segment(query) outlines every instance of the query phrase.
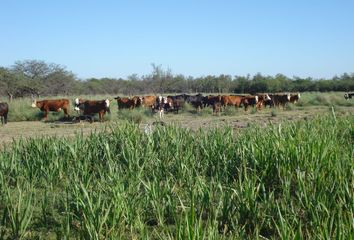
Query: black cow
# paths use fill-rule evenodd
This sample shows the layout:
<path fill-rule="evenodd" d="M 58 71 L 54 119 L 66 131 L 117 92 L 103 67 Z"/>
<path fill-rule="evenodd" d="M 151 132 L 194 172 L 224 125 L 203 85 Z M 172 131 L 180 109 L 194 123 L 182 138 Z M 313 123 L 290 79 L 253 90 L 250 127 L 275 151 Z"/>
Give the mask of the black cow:
<path fill-rule="evenodd" d="M 186 95 L 184 94 L 180 95 L 172 96 L 167 96 L 167 102 L 170 104 L 165 106 L 167 106 L 166 112 L 167 111 L 174 111 L 176 113 L 184 106 L 186 99 Z"/>
<path fill-rule="evenodd" d="M 5 101 L 5 103 L 0 103 L 0 114 L 1 122 L 2 124 L 6 124 L 7 122 L 7 117 L 9 109 L 8 105 Z"/>
<path fill-rule="evenodd" d="M 186 102 L 187 102 L 197 109 L 198 110 L 202 109 L 204 105 L 204 96 L 202 94 L 199 94 L 195 95 L 185 95 Z"/>
<path fill-rule="evenodd" d="M 354 93 L 346 93 L 345 92 L 344 97 L 346 100 L 351 99 L 354 95 Z"/>

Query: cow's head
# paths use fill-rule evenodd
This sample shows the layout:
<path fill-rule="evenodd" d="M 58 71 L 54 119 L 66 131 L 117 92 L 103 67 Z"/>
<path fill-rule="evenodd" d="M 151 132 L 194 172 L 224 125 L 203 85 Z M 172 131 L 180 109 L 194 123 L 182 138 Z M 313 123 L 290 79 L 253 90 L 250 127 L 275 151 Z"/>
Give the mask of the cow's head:
<path fill-rule="evenodd" d="M 267 101 L 271 100 L 270 96 L 267 94 L 265 94 L 265 97 L 264 97 L 266 101 Z"/>
<path fill-rule="evenodd" d="M 34 98 L 31 105 L 32 108 L 36 108 L 37 106 L 37 102 Z"/>
<path fill-rule="evenodd" d="M 300 93 L 297 94 L 299 99 L 300 99 Z"/>
<path fill-rule="evenodd" d="M 81 110 L 80 107 L 81 103 L 82 103 L 81 99 L 77 98 L 74 100 L 74 107 L 75 105 L 74 109 L 79 115 Z"/>
<path fill-rule="evenodd" d="M 255 102 L 258 103 L 258 96 L 256 94 L 255 98 Z"/>
<path fill-rule="evenodd" d="M 109 108 L 110 106 L 110 100 L 108 99 L 106 99 L 105 102 L 106 107 Z"/>
<path fill-rule="evenodd" d="M 345 92 L 344 97 L 347 101 L 349 99 L 349 95 L 350 94 L 346 93 Z"/>
<path fill-rule="evenodd" d="M 291 95 L 289 92 L 287 95 L 287 100 L 290 101 Z"/>

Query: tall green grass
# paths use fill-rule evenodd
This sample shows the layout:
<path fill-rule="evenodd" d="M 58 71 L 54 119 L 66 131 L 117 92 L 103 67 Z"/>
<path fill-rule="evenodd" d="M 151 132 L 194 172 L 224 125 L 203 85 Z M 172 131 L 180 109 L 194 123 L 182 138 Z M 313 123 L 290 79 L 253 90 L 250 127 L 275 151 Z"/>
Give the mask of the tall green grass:
<path fill-rule="evenodd" d="M 311 120 L 273 125 L 268 128 L 249 128 L 245 131 L 234 131 L 230 128 L 193 131 L 173 126 L 157 127 L 148 136 L 135 124 L 119 124 L 104 132 L 94 133 L 86 137 L 78 135 L 74 138 L 49 137 L 16 141 L 0 154 L 0 238 L 50 238 L 67 239 L 71 238 L 92 239 L 256 239 L 272 238 L 293 239 L 350 239 L 353 235 L 354 200 L 353 195 L 354 178 L 353 157 L 353 116 L 333 118 L 332 114 Z"/>

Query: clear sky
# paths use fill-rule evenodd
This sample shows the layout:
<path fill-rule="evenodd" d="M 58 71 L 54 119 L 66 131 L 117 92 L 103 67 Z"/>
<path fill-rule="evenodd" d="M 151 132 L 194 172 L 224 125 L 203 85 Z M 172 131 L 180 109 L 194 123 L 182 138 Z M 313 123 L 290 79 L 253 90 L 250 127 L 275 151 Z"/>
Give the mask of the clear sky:
<path fill-rule="evenodd" d="M 173 0 L 127 0 L 123 1 L 105 0 L 0 0 L 0 66 L 10 67 L 16 60 L 36 59 L 62 64 L 82 78 L 95 77 L 125 77 L 131 74 L 148 74 L 152 71 L 151 62 L 172 69 L 173 73 L 196 77 L 200 76 L 224 74 L 241 75 L 261 73 L 267 75 L 282 73 L 288 76 L 315 77 L 313 78 L 328 77 L 346 72 L 350 73 L 354 72 L 354 0 L 280 0 L 276 1 L 268 0 Z"/>

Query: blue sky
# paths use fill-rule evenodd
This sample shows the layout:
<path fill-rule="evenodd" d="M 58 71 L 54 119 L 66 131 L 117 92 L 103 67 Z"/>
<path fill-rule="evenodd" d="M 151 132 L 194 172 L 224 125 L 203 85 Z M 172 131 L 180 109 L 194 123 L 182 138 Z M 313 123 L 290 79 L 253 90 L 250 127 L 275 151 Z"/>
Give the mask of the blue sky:
<path fill-rule="evenodd" d="M 288 76 L 295 76 L 321 78 L 354 71 L 354 1 L 336 0 L 331 1 L 307 0 L 286 1 L 236 0 L 193 0 L 153 0 L 149 1 L 137 0 L 116 1 L 100 0 L 63 0 L 59 1 L 37 0 L 29 1 L 21 0 L 2 0 L 0 7 L 0 66 L 10 67 L 16 60 L 35 59 L 64 65 L 80 78 L 97 77 L 125 77 L 131 74 L 148 74 L 152 71 L 151 62 L 172 69 L 173 73 L 197 77 L 199 76 L 224 74 L 237 75 L 255 74 L 259 72 L 268 75 L 282 73 Z"/>

